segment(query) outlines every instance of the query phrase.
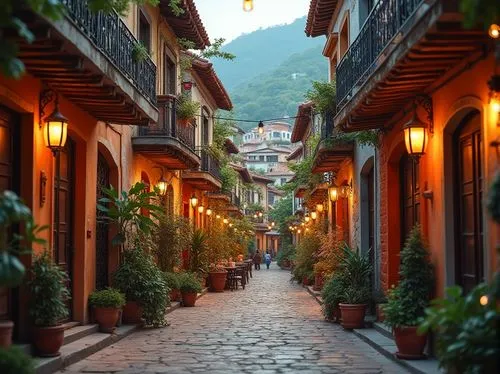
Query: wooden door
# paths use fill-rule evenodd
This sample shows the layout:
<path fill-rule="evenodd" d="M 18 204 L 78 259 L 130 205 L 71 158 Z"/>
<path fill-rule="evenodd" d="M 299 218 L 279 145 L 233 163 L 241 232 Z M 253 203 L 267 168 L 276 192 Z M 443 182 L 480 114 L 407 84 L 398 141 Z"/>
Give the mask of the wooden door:
<path fill-rule="evenodd" d="M 483 265 L 483 224 L 482 219 L 483 215 L 482 208 L 483 189 L 482 156 L 483 152 L 482 148 L 480 124 L 480 113 L 474 112 L 465 119 L 457 131 L 455 137 L 455 163 L 456 179 L 455 188 L 456 206 L 458 210 L 456 217 L 456 278 L 459 284 L 464 288 L 464 292 L 469 292 L 474 286 L 483 281 L 484 276 Z"/>
<path fill-rule="evenodd" d="M 0 193 L 6 190 L 10 190 L 19 193 L 19 178 L 18 171 L 20 170 L 18 162 L 19 160 L 19 129 L 20 123 L 19 116 L 14 112 L 0 105 Z M 8 319 L 16 321 L 16 317 L 17 313 L 14 309 L 18 306 L 16 300 L 17 291 L 8 288 L 0 287 L 0 320 Z"/>
<path fill-rule="evenodd" d="M 408 155 L 402 157 L 400 164 L 401 190 L 401 247 L 403 247 L 408 236 L 415 225 L 420 222 L 420 196 L 419 173 L 419 165 L 413 158 Z"/>
<path fill-rule="evenodd" d="M 97 290 L 103 289 L 109 285 L 109 274 L 108 270 L 109 250 L 109 225 L 104 219 L 105 213 L 97 209 L 96 218 L 96 254 L 95 259 L 96 263 L 95 267 L 96 275 L 96 283 L 95 285 Z M 110 188 L 110 168 L 104 156 L 99 151 L 98 155 L 97 170 L 97 188 L 96 192 L 97 202 L 105 196 L 103 188 Z"/>
<path fill-rule="evenodd" d="M 74 194 L 75 177 L 74 175 L 75 149 L 74 142 L 68 137 L 65 148 L 58 153 L 56 157 L 56 173 L 54 187 L 55 204 L 54 225 L 54 258 L 57 264 L 68 273 L 68 287 L 72 296 L 73 278 L 73 274 L 72 261 L 74 249 L 73 234 Z M 67 301 L 71 319 L 72 303 L 71 298 Z"/>

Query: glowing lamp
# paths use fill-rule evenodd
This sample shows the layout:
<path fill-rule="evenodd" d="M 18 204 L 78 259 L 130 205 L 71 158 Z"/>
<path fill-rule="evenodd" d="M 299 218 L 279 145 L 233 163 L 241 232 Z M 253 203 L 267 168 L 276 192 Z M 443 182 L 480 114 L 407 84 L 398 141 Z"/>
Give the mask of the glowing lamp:
<path fill-rule="evenodd" d="M 220 219 L 221 217 L 218 213 L 216 216 L 216 219 Z"/>
<path fill-rule="evenodd" d="M 490 103 L 492 108 L 495 113 L 500 113 L 500 95 L 493 93 L 490 98 Z"/>
<path fill-rule="evenodd" d="M 301 226 L 305 226 L 305 223 L 303 222 L 302 221 Z"/>
<path fill-rule="evenodd" d="M 67 141 L 67 137 L 68 119 L 62 115 L 59 111 L 57 101 L 56 106 L 54 110 L 45 120 L 44 136 L 45 144 L 54 154 L 63 149 Z"/>
<path fill-rule="evenodd" d="M 404 138 L 406 147 L 408 154 L 414 157 L 419 157 L 425 154 L 425 149 L 427 145 L 428 139 L 427 130 L 427 126 L 418 119 L 415 112 L 413 116 L 403 127 L 404 134 Z"/>
<path fill-rule="evenodd" d="M 316 204 L 316 210 L 320 213 L 322 213 L 324 209 L 324 208 L 323 204 Z"/>
<path fill-rule="evenodd" d="M 249 12 L 253 10 L 253 0 L 243 0 L 243 9 L 245 12 Z"/>
<path fill-rule="evenodd" d="M 258 218 L 258 215 L 256 214 L 253 215 L 254 218 Z"/>
<path fill-rule="evenodd" d="M 317 213 L 318 212 L 315 211 L 311 212 L 311 218 L 314 220 L 318 219 L 317 218 Z"/>
<path fill-rule="evenodd" d="M 258 214 L 259 217 L 262 217 L 263 215 L 262 211 L 261 213 L 260 211 Z"/>
<path fill-rule="evenodd" d="M 165 196 L 167 192 L 168 184 L 167 180 L 165 179 L 163 175 L 162 175 L 158 181 L 156 186 L 158 190 L 159 195 L 161 196 Z"/>
<path fill-rule="evenodd" d="M 271 230 L 272 228 L 269 224 L 268 226 L 268 230 Z"/>
<path fill-rule="evenodd" d="M 291 226 L 289 226 L 289 230 L 292 231 L 293 231 L 293 227 Z"/>
<path fill-rule="evenodd" d="M 332 202 L 336 202 L 338 199 L 338 187 L 334 184 L 332 184 L 328 189 L 328 193 L 329 197 Z"/>
<path fill-rule="evenodd" d="M 481 296 L 479 301 L 482 306 L 486 306 L 487 305 L 489 300 L 487 295 L 482 295 L 484 296 Z"/>
<path fill-rule="evenodd" d="M 301 229 L 298 229 L 297 232 L 299 235 L 301 233 Z"/>
<path fill-rule="evenodd" d="M 193 194 L 191 198 L 190 199 L 190 203 L 192 207 L 196 207 L 198 203 L 198 201 L 197 197 Z"/>
<path fill-rule="evenodd" d="M 198 212 L 201 213 L 205 212 L 204 211 L 204 208 L 201 204 L 198 208 Z"/>
<path fill-rule="evenodd" d="M 491 24 L 488 31 L 490 37 L 494 39 L 498 39 L 500 35 L 500 26 L 496 24 Z"/>
<path fill-rule="evenodd" d="M 228 224 L 229 222 L 227 218 L 224 218 L 223 221 L 224 224 Z"/>
<path fill-rule="evenodd" d="M 206 213 L 207 216 L 210 216 L 212 214 L 212 210 L 209 208 L 207 208 Z"/>
<path fill-rule="evenodd" d="M 258 133 L 262 135 L 264 132 L 264 125 L 262 121 L 261 120 L 258 124 Z"/>
<path fill-rule="evenodd" d="M 304 219 L 307 224 L 310 220 L 311 219 L 308 213 L 307 212 L 304 218 Z"/>
<path fill-rule="evenodd" d="M 229 223 L 229 227 L 233 227 L 233 223 Z"/>

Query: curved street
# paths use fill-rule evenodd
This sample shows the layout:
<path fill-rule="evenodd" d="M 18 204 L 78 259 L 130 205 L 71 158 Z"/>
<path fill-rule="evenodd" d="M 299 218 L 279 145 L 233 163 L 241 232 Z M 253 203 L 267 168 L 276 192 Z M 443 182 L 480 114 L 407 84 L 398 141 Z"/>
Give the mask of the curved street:
<path fill-rule="evenodd" d="M 256 272 L 245 290 L 229 291 L 220 294 L 209 293 L 198 300 L 195 308 L 180 308 L 168 315 L 170 326 L 162 329 L 147 329 L 139 331 L 111 346 L 67 368 L 59 373 L 228 373 L 377 373 L 400 374 L 407 372 L 403 368 L 387 359 L 351 333 L 345 331 L 338 325 L 324 321 L 319 304 L 301 286 L 290 282 L 290 272 L 280 270 L 274 262 L 269 269 Z"/>

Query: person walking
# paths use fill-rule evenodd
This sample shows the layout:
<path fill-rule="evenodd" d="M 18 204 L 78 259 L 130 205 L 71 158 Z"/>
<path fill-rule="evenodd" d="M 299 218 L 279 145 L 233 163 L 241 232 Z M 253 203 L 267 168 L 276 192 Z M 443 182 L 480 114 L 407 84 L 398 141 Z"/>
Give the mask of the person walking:
<path fill-rule="evenodd" d="M 261 255 L 259 251 L 260 250 L 257 250 L 253 258 L 253 262 L 254 264 L 255 270 L 260 270 L 261 259 Z"/>
<path fill-rule="evenodd" d="M 270 253 L 269 255 L 269 251 L 267 249 L 265 256 L 264 256 L 267 269 L 269 269 L 271 262 L 272 259 Z"/>

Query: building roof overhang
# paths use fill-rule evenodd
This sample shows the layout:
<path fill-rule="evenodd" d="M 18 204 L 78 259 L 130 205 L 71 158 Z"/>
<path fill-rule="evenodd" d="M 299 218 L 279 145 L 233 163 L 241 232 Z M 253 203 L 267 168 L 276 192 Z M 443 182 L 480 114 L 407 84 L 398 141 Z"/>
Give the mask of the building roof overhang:
<path fill-rule="evenodd" d="M 296 159 L 302 155 L 303 153 L 304 148 L 302 144 L 300 144 L 293 152 L 289 154 L 286 158 L 287 161 L 291 161 Z"/>
<path fill-rule="evenodd" d="M 293 129 L 291 136 L 291 142 L 294 143 L 304 140 L 307 130 L 310 125 L 312 121 L 312 116 L 314 105 L 311 101 L 299 104 Z"/>
<path fill-rule="evenodd" d="M 314 37 L 327 34 L 330 23 L 336 8 L 339 1 L 337 0 L 311 0 L 308 14 L 306 24 L 305 32 L 308 37 Z"/>
<path fill-rule="evenodd" d="M 224 146 L 228 154 L 237 154 L 239 153 L 239 149 L 238 148 L 231 139 L 227 138 L 225 140 Z"/>

